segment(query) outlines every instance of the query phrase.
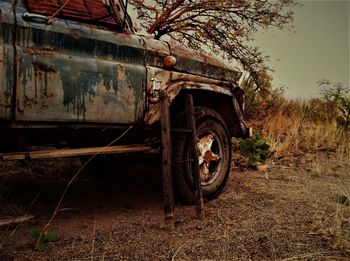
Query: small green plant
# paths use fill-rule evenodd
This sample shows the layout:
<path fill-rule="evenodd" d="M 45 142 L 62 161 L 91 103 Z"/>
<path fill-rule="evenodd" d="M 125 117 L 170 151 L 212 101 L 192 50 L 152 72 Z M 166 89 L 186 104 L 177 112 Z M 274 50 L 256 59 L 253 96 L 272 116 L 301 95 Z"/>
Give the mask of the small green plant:
<path fill-rule="evenodd" d="M 241 153 L 246 156 L 249 157 L 249 163 L 254 166 L 258 163 L 264 162 L 271 153 L 270 147 L 262 137 L 260 134 L 256 134 L 251 137 L 246 139 L 239 139 L 238 147 Z"/>
<path fill-rule="evenodd" d="M 38 229 L 31 229 L 29 232 L 30 236 L 34 239 L 36 240 L 36 244 L 35 249 L 40 251 L 44 251 L 52 247 L 53 247 L 55 241 L 56 242 L 58 238 L 56 231 L 52 230 L 43 233 Z"/>
<path fill-rule="evenodd" d="M 300 114 L 302 118 L 303 119 L 307 118 L 312 117 L 312 116 L 314 112 L 314 107 L 312 103 L 308 100 L 304 100 L 306 99 L 302 100 L 297 100 L 298 109 Z"/>

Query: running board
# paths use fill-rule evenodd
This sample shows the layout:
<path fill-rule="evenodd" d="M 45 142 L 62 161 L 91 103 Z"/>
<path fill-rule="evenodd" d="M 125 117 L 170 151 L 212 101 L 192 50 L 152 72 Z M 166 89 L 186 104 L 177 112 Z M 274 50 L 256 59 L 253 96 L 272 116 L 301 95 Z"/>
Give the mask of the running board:
<path fill-rule="evenodd" d="M 25 152 L 5 153 L 0 153 L 0 160 L 7 161 L 15 160 L 34 159 L 61 158 L 68 157 L 73 157 L 86 156 L 98 154 L 98 155 L 115 154 L 129 153 L 142 152 L 148 152 L 153 151 L 151 147 L 140 145 L 119 145 L 121 146 L 99 147 L 80 148 L 68 149 L 55 149 L 51 150 L 29 151 Z"/>

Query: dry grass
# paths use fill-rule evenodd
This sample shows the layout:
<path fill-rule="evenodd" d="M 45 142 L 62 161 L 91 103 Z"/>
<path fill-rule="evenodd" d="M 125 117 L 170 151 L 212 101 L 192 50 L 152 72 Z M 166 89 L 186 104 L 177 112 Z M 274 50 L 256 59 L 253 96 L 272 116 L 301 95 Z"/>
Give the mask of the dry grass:
<path fill-rule="evenodd" d="M 330 193 L 332 197 L 326 200 L 325 205 L 330 209 L 320 208 L 318 213 L 315 217 L 310 229 L 310 234 L 321 235 L 325 241 L 329 241 L 333 249 L 345 253 L 350 253 L 350 171 L 349 167 L 350 157 L 349 149 L 350 145 L 348 141 L 349 137 L 344 133 L 337 130 L 333 133 L 330 131 L 334 127 L 329 125 L 321 126 L 313 123 L 311 131 L 308 132 L 309 136 L 299 138 L 299 136 L 295 135 L 296 140 L 298 140 L 295 144 L 289 143 L 289 148 L 287 145 L 278 147 L 282 153 L 296 155 L 299 151 L 307 150 L 306 154 L 300 154 L 300 158 L 302 163 L 298 168 L 300 172 L 308 165 L 309 180 L 327 178 L 323 181 L 329 188 Z M 330 138 L 322 143 L 318 139 L 322 140 L 324 137 L 320 138 L 320 133 L 324 133 L 324 136 Z M 330 185 L 329 180 L 334 178 L 339 181 L 335 184 Z M 302 184 L 307 190 L 310 182 L 306 182 Z M 314 145 L 308 144 L 309 140 L 315 140 Z M 314 190 L 315 197 L 321 192 Z"/>
<path fill-rule="evenodd" d="M 337 152 L 340 160 L 350 160 L 350 133 L 338 127 L 335 122 L 331 122 L 324 120 L 316 120 L 311 117 L 305 117 L 305 113 L 301 110 L 295 110 L 296 103 L 298 102 L 293 101 L 282 104 L 278 109 L 271 112 L 267 118 L 261 121 L 260 125 L 257 126 L 269 142 L 272 148 L 281 156 L 299 156 L 306 153 L 331 152 Z"/>
<path fill-rule="evenodd" d="M 346 253 L 350 253 L 350 191 L 349 184 L 343 182 L 349 179 L 350 173 L 350 169 L 340 167 L 350 162 L 350 132 L 338 127 L 335 121 L 328 121 L 327 119 L 317 116 L 321 115 L 322 109 L 319 104 L 296 101 L 286 101 L 270 111 L 265 119 L 257 119 L 252 121 L 253 125 L 262 133 L 278 157 L 299 159 L 300 164 L 295 167 L 301 172 L 303 168 L 307 168 L 309 175 L 309 179 L 330 177 L 339 179 L 339 184 L 333 185 L 329 188 L 334 197 L 325 203 L 331 208 L 330 212 L 321 208 L 315 217 L 310 229 L 310 234 L 321 235 L 326 241 L 330 241 L 334 249 Z M 309 186 L 309 182 L 305 182 L 302 186 Z"/>
<path fill-rule="evenodd" d="M 310 228 L 310 235 L 317 234 L 322 235 L 325 240 L 329 240 L 332 244 L 332 248 L 346 253 L 350 253 L 350 207 L 349 203 L 350 195 L 350 190 L 341 185 L 334 188 L 336 195 L 336 203 L 333 204 L 333 213 L 330 215 L 325 215 L 325 212 L 321 211 L 316 215 L 313 223 Z"/>

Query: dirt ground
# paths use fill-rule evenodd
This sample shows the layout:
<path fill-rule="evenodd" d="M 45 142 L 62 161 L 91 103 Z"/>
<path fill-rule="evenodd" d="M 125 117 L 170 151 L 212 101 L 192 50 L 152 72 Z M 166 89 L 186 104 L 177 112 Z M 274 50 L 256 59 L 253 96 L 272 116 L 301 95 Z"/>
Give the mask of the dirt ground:
<path fill-rule="evenodd" d="M 59 238 L 47 251 L 34 251 L 35 241 L 29 234 L 30 229 L 39 228 L 46 224 L 68 179 L 79 166 L 79 162 L 58 160 L 47 162 L 2 164 L 0 170 L 4 181 L 2 190 L 0 218 L 16 215 L 24 215 L 33 199 L 37 199 L 27 213 L 36 217 L 32 220 L 19 225 L 0 226 L 0 260 L 350 260 L 350 211 L 349 203 L 350 181 L 350 162 L 331 154 L 324 153 L 317 155 L 307 155 L 291 160 L 280 159 L 274 163 L 270 161 L 267 173 L 233 168 L 228 184 L 222 195 L 218 198 L 205 204 L 205 223 L 196 220 L 194 207 L 177 205 L 175 215 L 177 228 L 172 232 L 163 226 L 161 179 L 160 168 L 137 165 L 133 162 L 124 166 L 114 166 L 94 171 L 99 173 L 84 173 L 70 189 L 64 201 L 63 209 L 58 214 L 52 223 L 50 229 L 55 230 Z M 52 178 L 46 177 L 49 172 Z"/>

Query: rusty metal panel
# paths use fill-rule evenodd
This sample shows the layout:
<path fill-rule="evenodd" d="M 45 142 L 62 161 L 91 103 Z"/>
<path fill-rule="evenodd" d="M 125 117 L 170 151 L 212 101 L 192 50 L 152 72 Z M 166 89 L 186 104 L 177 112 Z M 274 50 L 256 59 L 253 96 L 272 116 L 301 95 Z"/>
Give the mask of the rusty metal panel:
<path fill-rule="evenodd" d="M 1 1 L 0 4 L 0 120 L 6 120 L 11 118 L 11 103 L 14 78 L 13 76 L 14 72 L 13 62 L 14 60 L 13 35 L 14 24 L 14 18 L 12 10 L 13 1 Z"/>
<path fill-rule="evenodd" d="M 168 75 L 172 72 L 195 75 L 204 77 L 208 77 L 213 79 L 233 82 L 237 82 L 241 76 L 241 72 L 236 68 L 223 62 L 221 59 L 193 50 L 187 48 L 180 44 L 173 41 L 169 43 L 162 42 L 157 40 L 153 40 L 149 38 L 144 38 L 147 47 L 146 60 L 146 64 L 151 67 L 164 68 L 164 58 L 169 55 L 173 55 L 176 59 L 176 65 L 172 68 L 167 70 Z"/>
<path fill-rule="evenodd" d="M 59 13 L 59 17 L 66 17 L 64 18 L 78 19 L 86 22 L 93 21 L 96 23 L 103 23 L 112 25 L 116 25 L 116 21 L 109 15 L 107 10 L 104 5 L 102 0 L 101 1 L 91 0 L 69 0 L 65 5 Z M 62 1 L 58 0 L 27 0 L 28 6 L 29 11 L 35 13 L 46 15 L 51 15 L 53 14 L 62 7 Z"/>
<path fill-rule="evenodd" d="M 164 68 L 164 58 L 169 55 L 170 55 L 170 51 L 169 46 L 167 43 L 148 37 L 143 37 L 145 42 L 147 51 L 146 56 L 146 64 L 150 66 L 161 68 Z"/>
<path fill-rule="evenodd" d="M 127 15 L 125 18 L 125 3 L 122 1 L 104 0 L 106 1 L 98 0 L 71 0 L 62 2 L 61 0 L 22 0 L 21 6 L 28 7 L 29 12 L 46 16 L 50 16 L 54 15 L 55 17 L 82 22 L 90 24 L 108 27 L 113 30 L 122 30 L 133 31 L 131 18 Z M 111 14 L 111 9 L 113 9 L 114 15 Z M 111 7 L 112 3 L 114 7 Z"/>
<path fill-rule="evenodd" d="M 11 101 L 12 97 L 13 77 L 13 69 L 12 65 L 14 60 L 13 48 L 9 46 L 2 46 L 0 49 L 0 119 L 4 119 L 6 120 L 11 118 Z"/>
<path fill-rule="evenodd" d="M 16 109 L 16 119 L 21 121 L 50 122 L 77 122 L 129 124 L 142 120 L 144 108 L 144 90 L 146 78 L 146 69 L 144 65 L 144 50 L 143 41 L 139 37 L 125 34 L 115 33 L 75 22 L 56 20 L 51 25 L 30 23 L 23 20 L 21 11 L 18 11 L 17 16 L 19 27 L 17 41 L 19 72 L 18 79 Z"/>
<path fill-rule="evenodd" d="M 158 68 L 147 66 L 147 71 L 148 75 L 147 80 L 147 98 L 148 103 L 147 106 L 147 110 L 145 114 L 144 121 L 147 124 L 152 124 L 158 121 L 160 117 L 159 94 L 160 91 L 166 91 L 168 96 L 171 101 L 177 96 L 181 89 L 195 89 L 212 92 L 224 94 L 231 98 L 232 94 L 228 88 L 222 87 L 228 82 L 224 82 L 217 80 L 201 76 L 189 74 L 189 73 L 174 72 Z"/>
<path fill-rule="evenodd" d="M 143 73 L 143 67 L 139 67 L 139 73 L 136 72 L 136 68 L 131 65 L 86 58 L 70 57 L 60 54 L 54 55 L 54 58 L 49 58 L 43 54 L 38 54 L 34 57 L 19 50 L 19 53 L 22 58 L 19 63 L 19 86 L 17 94 L 17 104 L 16 119 L 23 121 L 77 121 L 92 122 L 115 123 L 133 123 L 139 115 L 143 99 L 142 94 L 131 86 L 139 85 L 141 89 L 143 78 L 136 76 Z"/>
<path fill-rule="evenodd" d="M 180 44 L 173 42 L 170 44 L 171 54 L 176 58 L 177 62 L 174 70 L 182 72 L 186 72 L 220 80 L 224 80 L 228 81 L 237 82 L 241 76 L 241 72 L 235 67 L 225 63 L 221 59 L 196 51 L 190 50 L 186 48 Z"/>

